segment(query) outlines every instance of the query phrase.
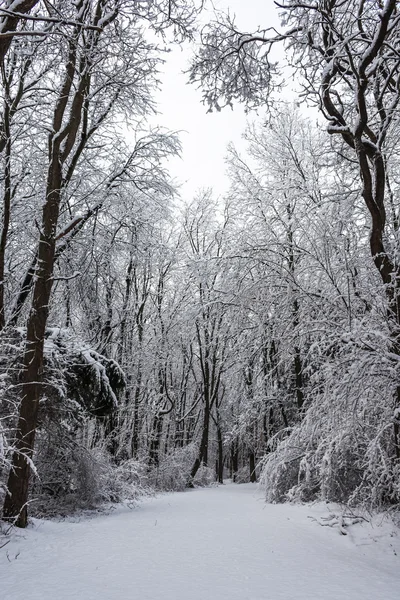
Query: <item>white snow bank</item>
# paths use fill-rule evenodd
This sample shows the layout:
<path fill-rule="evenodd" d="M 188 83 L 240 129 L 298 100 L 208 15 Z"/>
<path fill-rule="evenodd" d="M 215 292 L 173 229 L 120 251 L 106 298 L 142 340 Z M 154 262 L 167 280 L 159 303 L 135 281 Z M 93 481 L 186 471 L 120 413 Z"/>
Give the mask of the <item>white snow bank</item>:
<path fill-rule="evenodd" d="M 65 521 L 61 523 L 37 520 L 25 531 L 17 532 L 0 552 L 0 598 L 4 600 L 176 600 L 400 600 L 400 539 L 398 530 L 388 520 L 381 525 L 364 523 L 347 527 L 348 535 L 340 535 L 338 527 L 320 526 L 329 513 L 328 506 L 266 505 L 255 485 L 230 485 L 166 495 L 144 501 L 137 509 L 119 508 L 111 514 L 77 522 Z"/>

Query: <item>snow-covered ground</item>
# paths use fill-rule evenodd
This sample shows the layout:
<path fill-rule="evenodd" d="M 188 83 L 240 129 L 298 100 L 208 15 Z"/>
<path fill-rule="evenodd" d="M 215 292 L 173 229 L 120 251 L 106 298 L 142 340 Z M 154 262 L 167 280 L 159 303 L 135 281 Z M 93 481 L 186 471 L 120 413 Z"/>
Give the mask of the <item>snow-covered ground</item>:
<path fill-rule="evenodd" d="M 395 527 L 389 523 L 372 526 L 368 523 L 351 526 L 346 536 L 340 534 L 338 527 L 320 526 L 335 521 L 322 518 L 330 512 L 326 506 L 266 505 L 255 485 L 229 485 L 166 495 L 145 501 L 133 510 L 123 506 L 109 514 L 74 522 L 36 521 L 29 529 L 15 533 L 9 543 L 0 550 L 0 600 L 140 600 L 400 600 L 400 538 Z"/>

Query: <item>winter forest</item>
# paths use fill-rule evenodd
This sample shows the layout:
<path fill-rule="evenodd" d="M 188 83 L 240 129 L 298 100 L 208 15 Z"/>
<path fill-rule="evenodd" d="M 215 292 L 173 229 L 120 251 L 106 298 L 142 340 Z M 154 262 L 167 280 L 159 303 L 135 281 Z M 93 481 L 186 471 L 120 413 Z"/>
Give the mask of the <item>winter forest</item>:
<path fill-rule="evenodd" d="M 400 14 L 396 0 L 283 0 L 270 6 L 279 15 L 280 29 L 261 21 L 256 31 L 242 31 L 232 12 L 199 0 L 4 0 L 0 1 L 0 499 L 3 523 L 25 528 L 30 517 L 51 517 L 140 497 L 155 491 L 178 491 L 232 479 L 233 483 L 261 482 L 267 502 L 326 500 L 376 511 L 399 507 L 400 499 Z M 188 198 L 169 169 L 172 158 L 181 155 L 180 132 L 172 131 L 157 112 L 156 93 L 160 85 L 159 73 L 172 47 L 185 47 L 187 83 L 200 90 L 206 113 L 246 107 L 248 123 L 240 143 L 225 148 L 229 186 L 222 195 L 212 190 L 205 171 L 201 176 L 204 185 Z M 297 94 L 284 96 L 289 80 Z"/>

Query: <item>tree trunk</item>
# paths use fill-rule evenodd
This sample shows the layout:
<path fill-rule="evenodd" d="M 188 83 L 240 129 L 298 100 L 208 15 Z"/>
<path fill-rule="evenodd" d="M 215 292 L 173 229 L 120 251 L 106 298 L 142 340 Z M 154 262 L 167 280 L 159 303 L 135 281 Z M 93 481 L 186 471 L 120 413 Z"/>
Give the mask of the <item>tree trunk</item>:
<path fill-rule="evenodd" d="M 236 439 L 231 445 L 231 477 L 233 482 L 236 482 L 239 462 L 239 452 L 238 443 Z"/>
<path fill-rule="evenodd" d="M 149 451 L 149 466 L 159 467 L 159 454 L 163 422 L 163 418 L 158 412 L 154 417 L 152 426 L 151 439 Z"/>
<path fill-rule="evenodd" d="M 15 444 L 15 449 L 8 481 L 8 493 L 5 499 L 3 511 L 3 518 L 14 522 L 19 527 L 27 527 L 27 517 L 28 489 L 37 423 L 43 367 L 43 352 L 45 332 L 49 310 L 49 303 L 53 279 L 53 270 L 55 247 L 55 234 L 59 211 L 60 193 L 62 177 L 61 166 L 57 152 L 55 152 L 49 166 L 48 178 L 47 199 L 43 207 L 42 230 L 39 243 L 37 277 L 34 287 L 32 305 L 27 324 L 27 336 L 23 362 L 21 404 Z"/>
<path fill-rule="evenodd" d="M 139 364 L 139 369 L 138 378 L 135 384 L 134 400 L 133 405 L 133 415 L 132 430 L 131 451 L 132 457 L 136 458 L 138 453 L 139 447 L 139 420 L 140 397 L 141 392 L 142 372 Z"/>
<path fill-rule="evenodd" d="M 224 461 L 223 444 L 223 440 L 222 431 L 219 425 L 217 427 L 217 437 L 218 449 L 217 470 L 216 472 L 217 476 L 217 480 L 219 483 L 223 483 L 223 471 Z"/>
<path fill-rule="evenodd" d="M 294 351 L 293 365 L 295 384 L 295 388 L 297 407 L 299 414 L 302 415 L 304 411 L 303 407 L 304 403 L 303 379 L 302 366 L 302 360 L 299 348 L 295 346 Z"/>
<path fill-rule="evenodd" d="M 81 31 L 81 25 L 76 25 L 75 30 L 69 41 L 69 49 L 63 81 L 57 99 L 53 116 L 52 131 L 49 136 L 49 161 L 46 184 L 46 196 L 42 214 L 42 228 L 40 233 L 37 256 L 36 279 L 33 290 L 32 304 L 27 323 L 27 335 L 23 363 L 20 410 L 12 466 L 7 484 L 8 490 L 3 507 L 3 517 L 21 527 L 27 527 L 27 515 L 28 491 L 38 414 L 43 368 L 44 337 L 48 318 L 55 257 L 56 231 L 58 222 L 61 193 L 63 185 L 63 166 L 73 148 L 81 121 L 83 101 L 88 89 L 89 80 L 85 71 L 74 90 L 68 118 L 64 120 L 76 72 L 76 66 L 78 43 Z"/>
<path fill-rule="evenodd" d="M 200 443 L 198 455 L 196 458 L 190 473 L 188 484 L 188 488 L 193 486 L 193 481 L 202 463 L 207 467 L 208 461 L 208 453 L 209 433 L 210 411 L 210 407 L 208 399 L 208 395 L 206 393 L 206 400 L 204 409 L 203 420 L 202 435 Z"/>
<path fill-rule="evenodd" d="M 255 454 L 254 451 L 250 451 L 249 456 L 249 460 L 250 478 L 250 482 L 254 483 L 257 481 L 256 472 Z"/>
<path fill-rule="evenodd" d="M 4 112 L 4 133 L 7 138 L 5 150 L 4 188 L 3 207 L 3 222 L 0 240 L 0 331 L 5 327 L 5 302 L 4 297 L 5 279 L 5 256 L 10 220 L 11 198 L 12 194 L 11 189 L 11 135 L 9 117 L 9 109 L 8 102 L 6 99 L 6 106 Z"/>

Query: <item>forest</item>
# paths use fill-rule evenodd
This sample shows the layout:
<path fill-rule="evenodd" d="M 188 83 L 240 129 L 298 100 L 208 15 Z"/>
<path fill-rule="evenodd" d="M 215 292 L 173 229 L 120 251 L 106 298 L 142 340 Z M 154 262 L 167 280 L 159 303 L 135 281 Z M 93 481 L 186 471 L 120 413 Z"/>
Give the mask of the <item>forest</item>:
<path fill-rule="evenodd" d="M 282 22 L 280 31 L 263 22 L 254 33 L 239 30 L 231 13 L 219 11 L 205 21 L 201 0 L 1 0 L 0 7 L 0 497 L 3 521 L 25 528 L 30 516 L 70 515 L 77 510 L 135 498 L 154 490 L 169 491 L 231 480 L 237 483 L 261 481 L 268 502 L 327 500 L 376 510 L 400 504 L 400 109 L 400 13 L 396 0 L 284 0 L 276 5 Z M 168 169 L 168 161 L 181 153 L 180 134 L 154 122 L 160 69 L 171 46 L 189 42 L 193 53 L 188 58 L 188 84 L 200 88 L 206 110 L 219 111 L 240 103 L 250 116 L 241 147 L 228 146 L 226 160 L 229 188 L 222 198 L 205 183 L 192 199 L 183 197 Z M 292 102 L 281 98 L 286 72 L 298 82 L 298 97 Z M 277 63 L 273 54 L 278 46 L 285 57 Z"/>

